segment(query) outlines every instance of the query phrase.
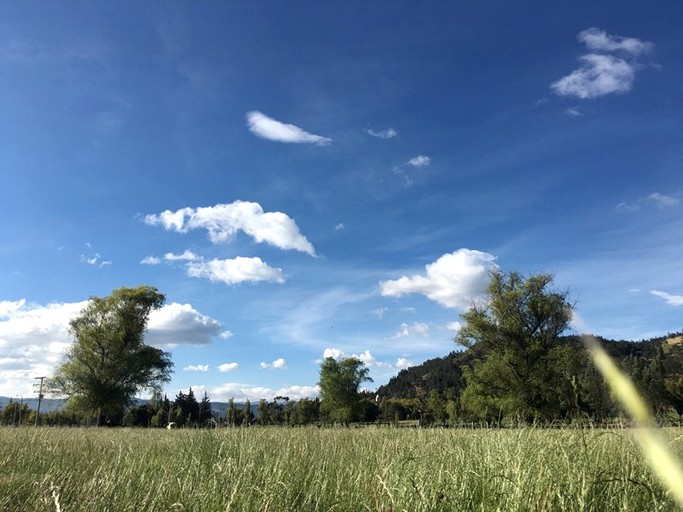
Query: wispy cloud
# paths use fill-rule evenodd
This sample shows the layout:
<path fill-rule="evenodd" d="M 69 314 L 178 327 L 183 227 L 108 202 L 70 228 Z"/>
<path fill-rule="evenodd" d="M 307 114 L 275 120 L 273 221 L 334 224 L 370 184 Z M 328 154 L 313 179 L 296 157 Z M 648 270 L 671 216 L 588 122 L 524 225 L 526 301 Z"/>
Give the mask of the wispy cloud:
<path fill-rule="evenodd" d="M 396 137 L 398 133 L 394 128 L 388 128 L 383 130 L 375 131 L 371 129 L 366 129 L 366 133 L 373 137 L 384 139 L 390 139 Z"/>
<path fill-rule="evenodd" d="M 104 260 L 101 256 L 99 252 L 94 252 L 87 251 L 91 254 L 81 254 L 80 259 L 82 262 L 92 266 L 96 266 L 101 268 L 112 264 L 112 260 Z M 87 242 L 83 245 L 88 249 L 92 249 L 92 244 L 89 242 Z"/>
<path fill-rule="evenodd" d="M 285 359 L 283 358 L 278 358 L 271 363 L 263 362 L 260 363 L 260 367 L 264 369 L 286 369 L 287 367 L 287 363 Z"/>
<path fill-rule="evenodd" d="M 678 198 L 656 192 L 631 202 L 624 202 L 620 203 L 616 206 L 616 210 L 620 212 L 635 212 L 647 207 L 653 207 L 661 209 L 676 206 L 679 202 L 679 198 Z"/>
<path fill-rule="evenodd" d="M 570 107 L 565 110 L 565 114 L 571 117 L 578 117 L 583 116 L 583 112 L 577 107 Z"/>
<path fill-rule="evenodd" d="M 601 52 L 613 52 L 622 51 L 635 56 L 652 51 L 654 45 L 650 42 L 645 41 L 635 38 L 608 35 L 604 30 L 594 27 L 581 31 L 576 38 L 590 50 Z"/>
<path fill-rule="evenodd" d="M 232 363 L 225 363 L 218 366 L 218 368 L 220 372 L 231 372 L 237 370 L 239 366 L 239 364 L 235 362 L 230 362 Z"/>
<path fill-rule="evenodd" d="M 551 88 L 560 96 L 573 96 L 583 99 L 594 98 L 614 93 L 624 93 L 631 90 L 636 72 L 641 67 L 635 59 L 640 55 L 651 51 L 653 47 L 652 43 L 633 38 L 612 36 L 597 28 L 590 28 L 579 33 L 578 40 L 594 53 L 583 54 L 580 58 L 581 66 L 566 76 L 551 84 Z"/>
<path fill-rule="evenodd" d="M 400 297 L 404 295 L 414 293 L 421 294 L 447 308 L 453 308 L 464 309 L 470 306 L 472 302 L 482 295 L 488 283 L 490 271 L 497 268 L 495 262 L 495 256 L 484 252 L 462 248 L 452 253 L 443 255 L 433 263 L 426 265 L 424 275 L 403 276 L 396 280 L 389 280 L 380 283 L 381 295 L 389 297 Z"/>
<path fill-rule="evenodd" d="M 412 158 L 400 165 L 396 166 L 392 169 L 393 173 L 397 175 L 402 177 L 405 181 L 406 187 L 413 185 L 413 179 L 406 170 L 406 168 L 412 168 L 416 169 L 429 166 L 431 162 L 430 157 L 423 155 L 419 155 Z"/>
<path fill-rule="evenodd" d="M 267 264 L 257 257 L 237 257 L 232 259 L 215 259 L 207 261 L 196 261 L 190 262 L 187 266 L 187 272 L 190 277 L 206 278 L 212 281 L 217 281 L 232 285 L 247 282 L 254 282 L 263 281 L 281 283 L 285 282 L 281 269 L 272 267 Z"/>
<path fill-rule="evenodd" d="M 253 133 L 259 137 L 270 140 L 287 143 L 311 143 L 319 145 L 326 145 L 332 142 L 332 139 L 318 135 L 312 134 L 292 124 L 286 124 L 276 120 L 258 111 L 251 111 L 246 114 L 248 128 Z"/>
<path fill-rule="evenodd" d="M 148 256 L 139 262 L 142 264 L 147 265 L 156 265 L 160 264 L 162 260 L 160 258 L 153 256 Z"/>
<path fill-rule="evenodd" d="M 195 261 L 201 258 L 196 254 L 189 250 L 185 250 L 182 254 L 176 254 L 169 252 L 164 255 L 164 260 L 169 261 Z"/>
<path fill-rule="evenodd" d="M 295 221 L 283 212 L 265 212 L 260 204 L 254 202 L 236 201 L 229 204 L 218 204 L 210 207 L 184 208 L 174 211 L 167 210 L 158 214 L 151 214 L 144 217 L 144 222 L 150 225 L 160 225 L 168 230 L 184 233 L 196 229 L 207 229 L 211 243 L 229 242 L 240 230 L 259 243 L 265 243 L 286 250 L 296 250 L 315 256 L 315 251 L 311 243 L 301 234 Z"/>
<path fill-rule="evenodd" d="M 661 291 L 657 290 L 650 290 L 650 293 L 666 301 L 667 304 L 674 306 L 683 306 L 683 296 L 679 295 L 673 295 L 666 292 Z"/>

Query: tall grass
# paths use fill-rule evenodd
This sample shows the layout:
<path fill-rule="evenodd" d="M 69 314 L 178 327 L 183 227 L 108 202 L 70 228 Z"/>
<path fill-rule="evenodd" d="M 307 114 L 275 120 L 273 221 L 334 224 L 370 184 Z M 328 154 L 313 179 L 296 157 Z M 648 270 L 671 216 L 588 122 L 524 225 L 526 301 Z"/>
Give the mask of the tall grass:
<path fill-rule="evenodd" d="M 0 428 L 0 509 L 4 511 L 244 511 L 489 511 L 566 510 L 571 511 L 676 510 L 675 504 L 649 470 L 628 430 L 471 430 L 317 429 L 255 428 L 206 431 L 174 430 Z M 672 450 L 683 451 L 682 430 L 672 430 Z"/>

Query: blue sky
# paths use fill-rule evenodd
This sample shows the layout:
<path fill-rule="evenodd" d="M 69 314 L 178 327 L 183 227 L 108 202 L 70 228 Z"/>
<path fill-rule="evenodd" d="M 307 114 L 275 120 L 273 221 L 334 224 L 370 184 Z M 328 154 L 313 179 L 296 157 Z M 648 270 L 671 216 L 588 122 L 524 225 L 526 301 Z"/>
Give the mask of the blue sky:
<path fill-rule="evenodd" d="M 568 288 L 577 305 L 576 330 L 619 339 L 640 339 L 681 330 L 683 306 L 682 49 L 681 2 L 503 2 L 168 2 L 162 3 L 4 2 L 0 12 L 0 395 L 31 396 L 35 376 L 50 374 L 70 342 L 65 326 L 91 296 L 104 296 L 120 286 L 153 285 L 167 295 L 167 306 L 150 317 L 148 342 L 171 351 L 176 369 L 167 394 L 191 387 L 217 400 L 314 396 L 322 357 L 360 356 L 379 386 L 403 368 L 453 351 L 459 316 L 484 290 L 488 270 L 554 273 L 558 288 Z"/>

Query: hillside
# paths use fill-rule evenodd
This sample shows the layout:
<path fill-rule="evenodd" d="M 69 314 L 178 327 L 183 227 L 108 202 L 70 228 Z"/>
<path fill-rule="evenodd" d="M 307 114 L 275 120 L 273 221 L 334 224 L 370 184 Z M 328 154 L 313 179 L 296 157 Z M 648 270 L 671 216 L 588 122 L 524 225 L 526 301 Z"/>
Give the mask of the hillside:
<path fill-rule="evenodd" d="M 432 388 L 443 394 L 459 395 L 465 385 L 462 375 L 463 367 L 470 365 L 478 357 L 473 350 L 454 351 L 443 357 L 430 359 L 421 364 L 401 371 L 386 384 L 380 387 L 377 392 L 382 398 L 401 398 L 408 399 L 424 397 Z M 655 359 L 661 350 L 667 367 L 673 370 L 683 364 L 683 333 L 675 333 L 660 337 L 638 341 L 613 340 L 597 337 L 607 352 L 632 374 L 634 364 L 641 368 Z M 584 353 L 584 345 L 579 336 L 572 335 L 561 337 L 561 343 L 566 343 L 580 353 Z"/>

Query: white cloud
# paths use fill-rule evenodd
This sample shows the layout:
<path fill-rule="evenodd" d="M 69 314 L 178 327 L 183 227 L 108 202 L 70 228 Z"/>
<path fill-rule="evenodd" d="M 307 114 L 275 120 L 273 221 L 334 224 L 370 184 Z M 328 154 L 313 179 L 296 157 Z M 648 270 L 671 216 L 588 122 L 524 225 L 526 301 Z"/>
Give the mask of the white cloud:
<path fill-rule="evenodd" d="M 287 363 L 285 359 L 283 358 L 279 358 L 277 359 L 271 363 L 262 362 L 260 363 L 260 367 L 264 369 L 286 369 L 287 367 Z"/>
<path fill-rule="evenodd" d="M 381 319 L 383 318 L 385 314 L 388 310 L 388 308 L 384 307 L 383 308 L 379 308 L 375 309 L 372 310 L 371 313 Z"/>
<path fill-rule="evenodd" d="M 319 386 L 297 385 L 275 389 L 267 387 L 254 386 L 246 384 L 236 383 L 226 383 L 216 387 L 211 390 L 210 395 L 213 401 L 220 401 L 227 402 L 230 398 L 234 398 L 236 402 L 243 402 L 248 399 L 251 403 L 257 402 L 261 399 L 272 400 L 277 396 L 286 396 L 293 400 L 300 400 L 304 398 L 314 398 L 319 396 L 320 392 Z"/>
<path fill-rule="evenodd" d="M 652 43 L 633 38 L 628 38 L 608 35 L 605 31 L 595 28 L 590 28 L 579 33 L 578 40 L 594 53 L 583 54 L 580 58 L 581 66 L 568 75 L 551 84 L 551 88 L 560 96 L 573 96 L 583 99 L 594 98 L 614 93 L 624 93 L 631 90 L 636 71 L 642 67 L 634 59 L 640 55 L 651 51 L 653 47 Z M 610 55 L 619 51 L 622 56 Z M 628 61 L 622 57 L 629 57 L 633 60 Z"/>
<path fill-rule="evenodd" d="M 164 260 L 169 261 L 195 261 L 201 258 L 190 250 L 186 250 L 181 254 L 175 254 L 171 252 L 164 254 Z"/>
<path fill-rule="evenodd" d="M 366 133 L 374 137 L 384 139 L 390 139 L 397 136 L 398 132 L 392 128 L 388 128 L 383 130 L 375 131 L 371 129 L 366 129 Z"/>
<path fill-rule="evenodd" d="M 584 99 L 594 98 L 613 93 L 624 93 L 630 91 L 635 77 L 635 67 L 622 59 L 610 55 L 589 54 L 579 57 L 582 64 L 580 68 L 575 70 L 570 74 L 551 84 L 551 88 L 560 96 L 574 96 Z"/>
<path fill-rule="evenodd" d="M 227 339 L 231 338 L 234 334 L 230 330 L 226 330 L 222 332 L 217 336 L 221 339 Z"/>
<path fill-rule="evenodd" d="M 407 337 L 413 337 L 417 336 L 426 337 L 429 335 L 429 327 L 427 324 L 419 322 L 415 322 L 411 324 L 408 324 L 404 322 L 400 326 L 399 330 L 389 339 L 397 339 Z"/>
<path fill-rule="evenodd" d="M 170 303 L 157 310 L 151 312 L 148 321 L 148 328 L 145 339 L 146 343 L 161 347 L 171 347 L 182 344 L 191 345 L 204 345 L 212 342 L 212 338 L 218 336 L 223 325 L 214 319 L 200 313 L 189 304 Z"/>
<path fill-rule="evenodd" d="M 340 360 L 344 358 L 345 356 L 344 352 L 341 350 L 337 348 L 326 348 L 323 352 L 323 359 L 332 358 L 336 360 Z"/>
<path fill-rule="evenodd" d="M 673 295 L 662 291 L 656 290 L 650 290 L 650 293 L 665 300 L 667 304 L 674 306 L 683 306 L 683 296 L 679 295 Z"/>
<path fill-rule="evenodd" d="M 89 265 L 101 267 L 107 266 L 112 264 L 112 260 L 103 260 L 99 253 L 95 253 L 95 254 L 89 257 L 83 254 L 81 256 L 81 261 Z"/>
<path fill-rule="evenodd" d="M 187 267 L 188 276 L 200 278 L 207 278 L 212 281 L 217 281 L 232 285 L 244 282 L 254 282 L 265 281 L 270 282 L 283 283 L 284 279 L 281 269 L 271 267 L 257 257 L 237 257 L 233 259 L 226 259 L 222 260 L 216 259 L 208 261 L 190 262 Z"/>
<path fill-rule="evenodd" d="M 338 361 L 347 358 L 354 358 L 359 360 L 368 368 L 376 367 L 383 368 L 391 368 L 393 364 L 385 362 L 378 361 L 372 353 L 367 349 L 363 352 L 359 354 L 354 353 L 349 355 L 342 350 L 335 348 L 326 348 L 323 353 L 323 359 L 330 357 Z M 323 361 L 319 361 L 320 364 Z"/>
<path fill-rule="evenodd" d="M 570 107 L 565 110 L 565 114 L 572 117 L 578 117 L 583 116 L 583 114 L 581 110 L 577 107 Z"/>
<path fill-rule="evenodd" d="M 0 350 L 3 354 L 0 358 L 0 394 L 14 396 L 18 393 L 27 396 L 33 395 L 33 377 L 41 375 L 50 375 L 70 346 L 72 341 L 68 333 L 68 326 L 70 319 L 79 314 L 87 305 L 87 301 L 72 303 L 59 303 L 46 305 L 30 304 L 24 299 L 14 301 L 0 301 Z M 183 305 L 172 303 L 150 314 L 145 342 L 157 346 L 171 346 L 179 344 L 201 344 L 210 343 L 212 338 L 220 331 L 221 324 L 195 310 L 188 304 Z"/>
<path fill-rule="evenodd" d="M 599 52 L 608 52 L 623 51 L 635 56 L 652 51 L 653 47 L 652 43 L 635 38 L 631 38 L 619 36 L 613 36 L 608 34 L 603 30 L 593 27 L 579 33 L 577 38 L 581 43 L 585 44 L 588 49 Z"/>
<path fill-rule="evenodd" d="M 343 223 L 339 223 L 335 226 L 335 230 L 338 231 L 344 230 L 345 227 Z"/>
<path fill-rule="evenodd" d="M 253 133 L 259 137 L 270 140 L 287 143 L 311 143 L 319 145 L 326 145 L 331 143 L 331 139 L 310 133 L 292 124 L 286 124 L 276 120 L 258 111 L 251 111 L 246 114 L 248 128 Z"/>
<path fill-rule="evenodd" d="M 410 166 L 418 168 L 428 166 L 430 165 L 431 161 L 430 157 L 423 155 L 419 155 L 412 158 L 406 162 L 406 165 L 410 165 Z"/>
<path fill-rule="evenodd" d="M 622 202 L 617 205 L 616 210 L 620 212 L 634 212 L 646 207 L 653 206 L 659 209 L 676 206 L 679 202 L 678 198 L 656 192 L 632 202 Z"/>
<path fill-rule="evenodd" d="M 229 372 L 237 370 L 239 366 L 239 364 L 235 362 L 231 362 L 233 363 L 225 363 L 218 366 L 219 371 L 222 372 Z"/>
<path fill-rule="evenodd" d="M 484 252 L 462 248 L 452 253 L 443 255 L 433 263 L 426 265 L 425 270 L 425 275 L 403 276 L 396 280 L 385 281 L 380 283 L 381 296 L 399 297 L 412 293 L 421 294 L 445 307 L 463 309 L 469 307 L 473 301 L 479 299 L 484 292 L 488 283 L 491 271 L 498 268 L 494 262 L 496 258 L 492 255 Z"/>
<path fill-rule="evenodd" d="M 140 262 L 141 264 L 150 265 L 157 265 L 161 263 L 161 259 L 157 257 L 151 256 L 147 256 Z"/>
<path fill-rule="evenodd" d="M 456 321 L 448 323 L 445 327 L 446 329 L 451 331 L 458 332 L 461 330 L 462 326 L 461 322 L 457 321 Z"/>
<path fill-rule="evenodd" d="M 167 210 L 157 215 L 153 214 L 145 216 L 144 221 L 150 225 L 161 225 L 167 230 L 171 230 L 181 233 L 196 229 L 207 229 L 211 243 L 216 243 L 230 241 L 240 230 L 259 243 L 264 242 L 284 250 L 296 250 L 315 256 L 315 251 L 312 245 L 300 232 L 294 220 L 282 212 L 265 212 L 257 202 L 236 201 L 229 204 L 218 204 L 214 206 L 196 208 L 184 208 L 174 212 Z"/>
<path fill-rule="evenodd" d="M 183 368 L 184 371 L 189 371 L 206 372 L 208 371 L 209 367 L 208 365 L 188 365 Z"/>
<path fill-rule="evenodd" d="M 410 367 L 414 366 L 414 363 L 405 358 L 398 358 L 396 362 L 395 367 L 399 369 L 406 369 Z"/>

